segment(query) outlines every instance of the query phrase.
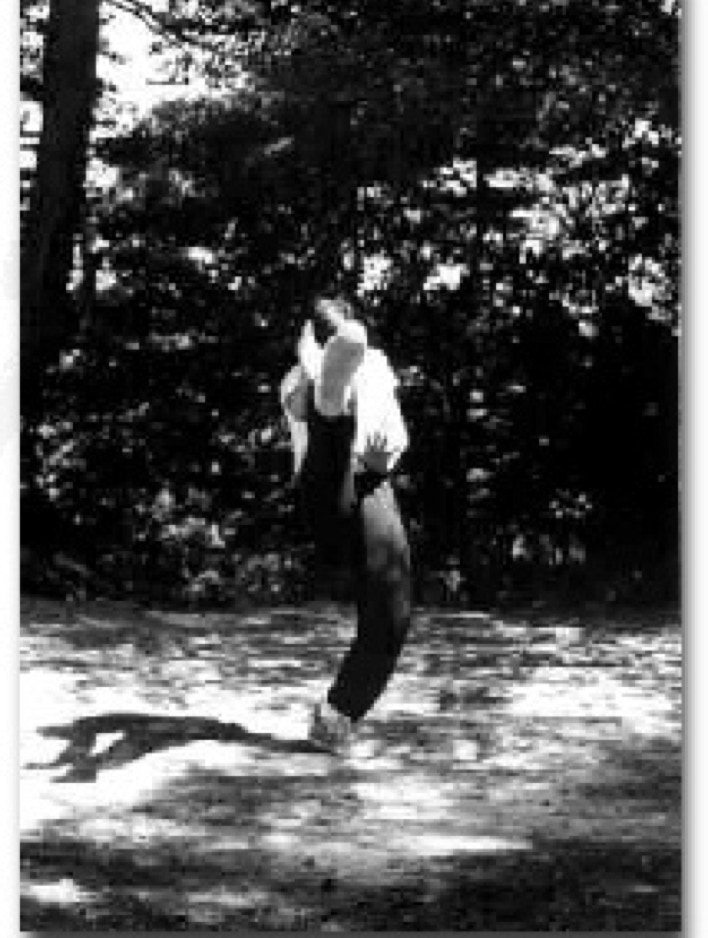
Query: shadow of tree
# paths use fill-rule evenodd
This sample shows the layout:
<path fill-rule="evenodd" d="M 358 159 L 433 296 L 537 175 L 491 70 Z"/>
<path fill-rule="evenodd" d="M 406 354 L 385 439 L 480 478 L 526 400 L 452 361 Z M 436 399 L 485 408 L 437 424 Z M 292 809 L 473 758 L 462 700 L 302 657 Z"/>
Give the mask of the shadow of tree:
<path fill-rule="evenodd" d="M 603 784 L 580 786 L 571 801 L 549 804 L 545 821 L 536 815 L 537 796 L 523 790 L 525 775 L 518 773 L 505 784 L 517 787 L 514 803 L 500 805 L 494 801 L 503 777 L 496 773 L 461 776 L 451 788 L 458 802 L 450 805 L 448 831 L 453 842 L 475 808 L 477 833 L 493 830 L 500 838 L 491 848 L 484 837 L 431 856 L 418 834 L 429 829 L 420 819 L 398 822 L 403 837 L 411 835 L 411 849 L 395 848 L 388 840 L 391 829 L 375 814 L 366 816 L 361 784 L 396 785 L 396 773 L 379 770 L 370 773 L 356 763 L 313 774 L 310 761 L 292 764 L 289 774 L 275 776 L 263 756 L 279 756 L 283 741 L 217 721 L 159 718 L 128 714 L 128 732 L 139 744 L 134 752 L 203 737 L 263 747 L 249 774 L 229 773 L 193 765 L 126 810 L 122 809 L 123 835 L 95 840 L 78 832 L 74 819 L 49 823 L 22 844 L 23 881 L 30 890 L 22 905 L 22 928 L 80 930 L 191 930 L 201 927 L 236 930 L 311 930 L 628 931 L 677 932 L 680 927 L 681 845 L 662 841 L 662 824 L 649 836 L 652 818 L 677 805 L 681 785 L 672 747 L 640 747 L 608 741 L 602 755 L 618 768 Z M 126 715 L 108 715 L 65 728 L 74 741 L 125 728 Z M 32 883 L 70 883 L 75 897 L 63 903 L 32 896 Z M 644 814 L 635 825 L 598 823 L 597 803 L 611 799 L 618 816 Z M 144 833 L 151 820 L 171 822 L 168 832 Z M 532 836 L 524 850 L 513 844 L 520 831 Z M 562 815 L 577 811 L 572 830 Z M 139 842 L 130 830 L 142 830 Z"/>
<path fill-rule="evenodd" d="M 44 843 L 25 844 L 22 858 L 29 879 L 72 878 L 92 900 L 69 907 L 29 899 L 23 902 L 22 928 L 77 930 L 182 930 L 208 926 L 233 930 L 391 930 L 540 931 L 599 931 L 679 932 L 682 914 L 674 885 L 680 876 L 680 852 L 670 848 L 648 851 L 637 844 L 623 842 L 539 841 L 531 853 L 484 853 L 433 860 L 422 857 L 402 874 L 380 879 L 332 876 L 311 858 L 274 856 L 256 848 L 187 855 L 176 845 L 170 850 L 151 846 L 140 855 L 133 850 L 97 848 L 74 838 L 58 835 Z M 187 893 L 200 898 L 186 902 Z"/>
<path fill-rule="evenodd" d="M 24 933 L 30 929 L 39 931 L 44 936 L 69 932 L 94 932 L 98 929 L 148 931 L 164 930 L 168 932 L 191 930 L 187 917 L 156 910 L 151 903 L 129 897 L 113 903 L 103 903 L 100 908 L 76 906 L 67 907 L 57 903 L 44 903 L 31 898 L 22 898 L 22 921 L 31 924 L 21 926 Z"/>
<path fill-rule="evenodd" d="M 306 711 L 314 691 L 312 675 L 325 678 L 352 621 L 335 609 L 308 608 L 216 617 L 158 613 L 112 622 L 110 611 L 83 616 L 71 626 L 32 624 L 25 667 L 39 692 L 55 678 L 55 661 L 71 658 L 60 688 L 33 710 L 28 750 L 42 751 L 40 735 L 64 743 L 63 752 L 40 768 L 67 769 L 59 778 L 27 773 L 40 800 L 22 845 L 24 930 L 311 930 L 672 931 L 680 927 L 680 679 L 680 646 L 674 633 L 587 636 L 576 622 L 526 622 L 481 615 L 421 616 L 393 687 L 361 732 L 371 757 L 339 763 L 316 753 L 306 741 L 277 734 Z M 458 745 L 475 739 L 481 727 L 489 738 L 489 759 Z M 115 775 L 145 756 L 170 752 L 169 756 L 140 770 Z M 268 732 L 192 712 L 232 713 Z M 54 782 L 97 782 L 96 787 L 58 788 Z M 174 751 L 195 743 L 216 743 L 175 755 Z M 130 712 L 116 712 L 127 688 Z M 168 713 L 149 705 L 155 690 Z M 179 655 L 181 671 L 169 671 L 169 661 Z M 175 674 L 187 690 L 178 702 Z M 87 696 L 71 695 L 81 681 Z"/>
<path fill-rule="evenodd" d="M 535 844 L 533 854 L 485 856 L 453 860 L 437 866 L 432 874 L 444 883 L 432 903 L 422 902 L 413 885 L 398 894 L 403 922 L 409 928 L 409 909 L 417 910 L 410 927 L 421 929 L 438 929 L 442 919 L 445 927 L 457 930 L 561 931 L 658 930 L 677 929 L 680 925 L 680 908 L 670 887 L 679 873 L 679 860 L 676 850 L 664 850 L 647 855 L 640 847 L 620 842 L 562 841 Z M 374 929 L 385 928 L 388 915 L 380 893 L 361 897 L 372 915 L 366 926 Z"/>

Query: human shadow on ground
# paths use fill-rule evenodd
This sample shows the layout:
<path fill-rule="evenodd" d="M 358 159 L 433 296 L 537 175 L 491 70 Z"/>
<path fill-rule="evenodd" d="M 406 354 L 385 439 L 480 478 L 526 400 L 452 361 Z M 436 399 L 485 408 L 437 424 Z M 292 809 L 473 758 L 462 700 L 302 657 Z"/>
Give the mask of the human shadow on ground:
<path fill-rule="evenodd" d="M 23 928 L 76 930 L 292 930 L 657 931 L 680 926 L 680 753 L 676 713 L 657 707 L 666 725 L 644 735 L 637 713 L 661 701 L 678 702 L 678 643 L 631 633 L 618 645 L 604 628 L 591 642 L 575 624 L 565 633 L 539 623 L 492 622 L 488 616 L 428 616 L 418 625 L 387 703 L 365 730 L 376 757 L 345 764 L 291 755 L 311 751 L 304 742 L 249 730 L 237 723 L 188 715 L 208 706 L 219 716 L 238 705 L 239 694 L 278 686 L 277 698 L 300 706 L 313 678 L 330 674 L 330 658 L 349 634 L 351 622 L 327 609 L 220 617 L 155 616 L 123 631 L 102 613 L 103 632 L 90 618 L 67 627 L 58 622 L 47 637 L 40 621 L 29 629 L 25 669 L 56 672 L 55 649 L 94 690 L 100 678 L 116 692 L 139 690 L 146 702 L 157 688 L 170 713 L 109 712 L 53 726 L 51 695 L 36 712 L 40 733 L 64 743 L 62 754 L 47 767 L 67 768 L 66 776 L 30 779 L 41 793 L 59 801 L 58 819 L 43 809 L 23 841 Z M 88 788 L 50 792 L 55 782 L 91 782 L 105 769 L 124 766 L 153 753 L 204 741 L 227 745 L 225 750 L 160 766 L 148 788 L 127 777 L 117 799 L 110 775 L 94 800 Z M 457 751 L 480 721 L 494 733 L 494 758 L 483 763 Z M 185 664 L 179 677 L 198 698 L 179 698 L 167 659 Z M 101 708 L 99 692 L 88 700 L 77 694 L 66 714 Z M 126 705 L 139 712 L 151 705 L 138 701 Z M 243 747 L 232 760 L 228 746 Z"/>
<path fill-rule="evenodd" d="M 57 781 L 72 782 L 93 782 L 101 770 L 119 768 L 152 753 L 200 741 L 234 743 L 258 747 L 274 753 L 291 754 L 322 754 L 320 750 L 307 739 L 287 738 L 250 730 L 237 723 L 227 723 L 211 718 L 187 717 L 134 713 L 111 713 L 102 715 L 80 718 L 69 724 L 42 728 L 40 732 L 44 737 L 65 739 L 68 745 L 55 760 L 44 764 L 31 764 L 27 768 L 42 769 L 67 767 L 67 772 Z M 121 735 L 105 749 L 94 753 L 99 737 L 104 734 Z"/>
<path fill-rule="evenodd" d="M 573 797 L 546 789 L 550 802 L 545 806 L 522 769 L 505 780 L 503 772 L 464 773 L 445 789 L 454 799 L 432 825 L 423 818 L 388 822 L 379 811 L 365 812 L 370 783 L 387 788 L 397 781 L 389 770 L 372 775 L 361 766 L 342 767 L 338 775 L 313 773 L 300 766 L 295 773 L 278 774 L 260 761 L 242 773 L 192 765 L 128 807 L 120 805 L 105 821 L 117 829 L 107 838 L 104 827 L 98 842 L 73 819 L 51 821 L 22 843 L 24 928 L 82 930 L 284 930 L 640 931 L 676 933 L 680 927 L 681 848 L 667 814 L 676 810 L 681 787 L 675 746 L 641 747 L 606 741 L 597 766 L 609 759 L 618 767 L 617 777 L 602 770 L 591 785 L 580 785 Z M 216 721 L 136 715 L 154 751 L 160 739 L 174 740 L 175 724 L 183 723 L 178 741 L 206 738 L 261 744 L 269 737 Z M 76 722 L 109 733 L 124 725 L 125 714 Z M 426 853 L 424 833 L 447 835 L 453 846 L 443 854 Z M 48 883 L 71 893 L 60 898 L 43 889 Z M 390 843 L 391 832 L 401 829 L 404 839 Z M 454 847 L 468 827 L 467 846 Z M 615 811 L 599 810 L 609 800 Z"/>

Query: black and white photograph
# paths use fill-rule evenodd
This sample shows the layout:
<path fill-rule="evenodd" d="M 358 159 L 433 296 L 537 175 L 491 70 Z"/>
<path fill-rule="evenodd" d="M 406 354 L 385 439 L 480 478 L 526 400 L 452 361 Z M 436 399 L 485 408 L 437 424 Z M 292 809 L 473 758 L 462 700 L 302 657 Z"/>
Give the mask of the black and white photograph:
<path fill-rule="evenodd" d="M 256 932 L 679 933 L 685 924 L 683 835 L 684 301 L 682 282 L 682 8 L 674 0 L 19 0 L 19 570 L 19 914 L 23 932 Z"/>

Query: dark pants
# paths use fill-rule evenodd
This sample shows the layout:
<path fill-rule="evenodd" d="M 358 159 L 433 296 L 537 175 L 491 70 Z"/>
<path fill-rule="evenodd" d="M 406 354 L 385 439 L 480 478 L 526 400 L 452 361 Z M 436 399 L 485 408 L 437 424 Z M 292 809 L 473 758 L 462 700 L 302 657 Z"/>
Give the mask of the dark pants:
<path fill-rule="evenodd" d="M 388 480 L 351 472 L 351 448 L 354 429 L 351 416 L 324 418 L 312 406 L 308 427 L 308 448 L 301 471 L 300 484 L 305 519 L 315 542 L 315 552 L 320 564 L 346 566 L 351 573 L 356 597 L 357 621 L 356 633 L 326 698 L 335 709 L 356 721 L 367 713 L 385 690 L 399 657 L 409 628 L 411 616 L 411 575 L 409 546 L 392 486 Z"/>

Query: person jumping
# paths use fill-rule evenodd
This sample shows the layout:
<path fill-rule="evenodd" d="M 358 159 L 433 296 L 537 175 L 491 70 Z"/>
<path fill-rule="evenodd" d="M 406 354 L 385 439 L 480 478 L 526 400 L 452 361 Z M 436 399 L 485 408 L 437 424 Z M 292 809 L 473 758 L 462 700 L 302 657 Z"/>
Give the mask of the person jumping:
<path fill-rule="evenodd" d="M 318 571 L 337 563 L 351 572 L 355 595 L 357 620 L 355 636 L 324 699 L 314 706 L 308 738 L 319 748 L 337 753 L 344 750 L 356 725 L 369 712 L 386 688 L 402 650 L 411 622 L 411 571 L 410 548 L 390 476 L 410 441 L 396 395 L 398 382 L 383 351 L 370 347 L 365 326 L 354 318 L 350 304 L 342 298 L 319 297 L 313 309 L 326 340 L 319 344 L 312 319 L 305 323 L 298 344 L 298 362 L 284 378 L 279 392 L 292 437 L 295 476 L 306 525 L 313 539 Z"/>

